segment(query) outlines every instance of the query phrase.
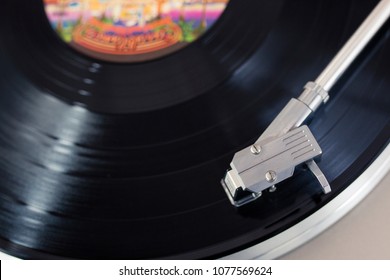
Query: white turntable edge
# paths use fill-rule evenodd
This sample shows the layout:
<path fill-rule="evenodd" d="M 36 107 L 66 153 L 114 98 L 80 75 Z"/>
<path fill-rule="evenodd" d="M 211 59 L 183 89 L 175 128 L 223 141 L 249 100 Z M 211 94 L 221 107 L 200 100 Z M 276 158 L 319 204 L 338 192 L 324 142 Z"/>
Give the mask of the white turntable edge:
<path fill-rule="evenodd" d="M 267 240 L 249 248 L 222 258 L 224 259 L 275 259 L 295 249 L 304 244 L 318 235 L 334 224 L 342 218 L 366 197 L 390 171 L 390 143 L 386 148 L 374 162 L 346 189 L 330 202 L 307 218 L 285 231 Z"/>

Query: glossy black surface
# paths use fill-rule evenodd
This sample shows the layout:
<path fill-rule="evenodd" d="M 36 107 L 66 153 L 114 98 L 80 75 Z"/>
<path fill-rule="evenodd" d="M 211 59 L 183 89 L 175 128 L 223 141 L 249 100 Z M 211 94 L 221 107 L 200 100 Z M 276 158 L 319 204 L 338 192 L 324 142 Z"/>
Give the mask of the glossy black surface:
<path fill-rule="evenodd" d="M 258 1 L 231 1 L 224 16 L 209 32 L 190 47 L 164 58 L 146 63 L 123 65 L 96 61 L 75 52 L 59 40 L 46 22 L 41 1 L 30 1 L 25 5 L 7 0 L 0 26 L 0 246 L 5 251 L 24 258 L 134 259 L 145 258 L 212 258 L 236 251 L 269 238 L 303 219 L 331 200 L 364 170 L 389 141 L 390 99 L 390 51 L 387 25 L 331 94 L 330 102 L 317 113 L 310 126 L 324 152 L 321 167 L 331 183 L 334 192 L 323 197 L 319 185 L 307 172 L 299 171 L 297 176 L 279 185 L 277 192 L 266 194 L 254 203 L 238 210 L 231 206 L 219 182 L 235 152 L 253 142 L 291 97 L 298 96 L 306 82 L 315 78 L 378 1 Z"/>

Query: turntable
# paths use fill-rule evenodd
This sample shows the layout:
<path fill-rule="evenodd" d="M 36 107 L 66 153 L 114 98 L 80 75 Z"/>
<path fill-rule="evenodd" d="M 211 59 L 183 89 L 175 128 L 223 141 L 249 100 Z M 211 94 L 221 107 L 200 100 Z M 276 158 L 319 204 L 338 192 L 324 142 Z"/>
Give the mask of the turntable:
<path fill-rule="evenodd" d="M 3 252 L 19 258 L 40 259 L 153 259 L 276 258 L 306 242 L 336 222 L 371 192 L 390 170 L 390 114 L 389 21 L 390 1 L 337 1 L 333 0 L 265 1 L 260 0 L 158 1 L 28 1 L 5 0 L 3 4 L 0 49 L 0 246 Z M 293 153 L 300 156 L 286 157 L 286 140 L 309 139 L 311 147 L 309 152 L 294 144 Z M 344 50 L 348 63 L 334 67 L 329 63 L 344 45 L 360 47 Z M 338 72 L 335 79 L 325 79 L 327 66 Z M 362 25 L 364 32 L 353 33 Z"/>

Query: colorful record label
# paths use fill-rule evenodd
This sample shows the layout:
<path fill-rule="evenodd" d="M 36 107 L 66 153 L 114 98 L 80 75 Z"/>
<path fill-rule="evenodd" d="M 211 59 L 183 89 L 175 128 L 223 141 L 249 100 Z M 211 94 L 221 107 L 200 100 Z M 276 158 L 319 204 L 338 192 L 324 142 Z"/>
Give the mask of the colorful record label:
<path fill-rule="evenodd" d="M 229 0 L 81 0 L 77 1 L 65 0 L 43 0 L 48 18 L 52 26 L 61 38 L 79 51 L 96 58 L 116 62 L 132 62 L 143 61 L 159 57 L 173 52 L 196 40 L 216 22 L 225 9 Z"/>

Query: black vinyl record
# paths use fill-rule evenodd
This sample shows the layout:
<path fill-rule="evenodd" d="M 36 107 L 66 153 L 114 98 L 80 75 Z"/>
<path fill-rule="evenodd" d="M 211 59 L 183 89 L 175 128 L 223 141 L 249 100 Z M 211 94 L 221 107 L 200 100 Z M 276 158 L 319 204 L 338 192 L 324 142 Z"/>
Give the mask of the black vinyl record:
<path fill-rule="evenodd" d="M 318 111 L 310 126 L 324 152 L 320 165 L 334 190 L 329 195 L 323 195 L 317 182 L 305 170 L 279 185 L 276 192 L 266 194 L 253 203 L 238 209 L 231 205 L 220 183 L 235 152 L 253 143 L 290 99 L 299 95 L 305 83 L 315 78 L 374 7 L 377 1 L 299 0 L 295 1 L 231 0 L 218 22 L 196 42 L 172 54 L 146 62 L 124 64 L 100 61 L 80 53 L 66 45 L 51 28 L 45 14 L 42 1 L 23 1 L 3 0 L 0 30 L 0 245 L 2 250 L 21 258 L 130 259 L 153 258 L 216 258 L 264 241 L 297 223 L 333 199 L 367 168 L 389 141 L 390 97 L 390 43 L 387 23 L 332 92 L 330 102 Z"/>

